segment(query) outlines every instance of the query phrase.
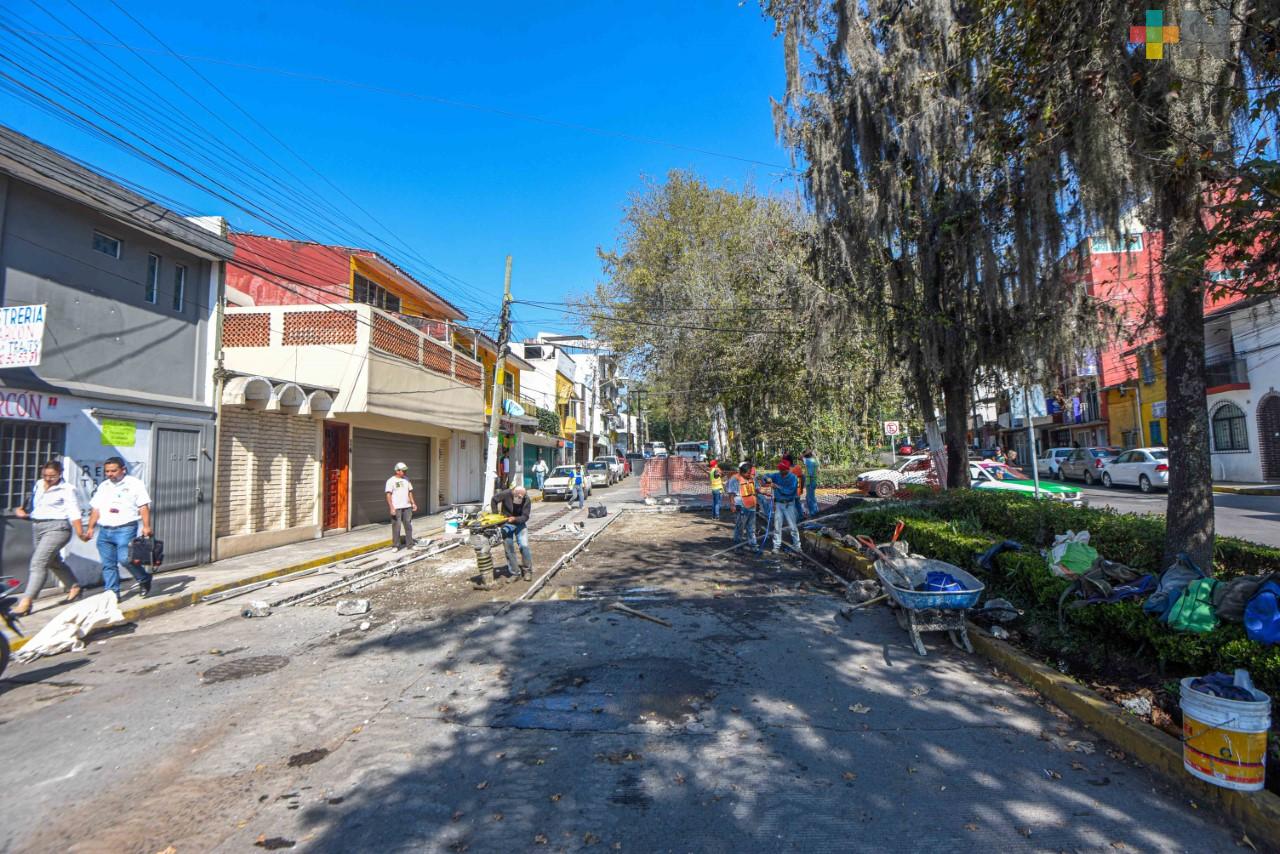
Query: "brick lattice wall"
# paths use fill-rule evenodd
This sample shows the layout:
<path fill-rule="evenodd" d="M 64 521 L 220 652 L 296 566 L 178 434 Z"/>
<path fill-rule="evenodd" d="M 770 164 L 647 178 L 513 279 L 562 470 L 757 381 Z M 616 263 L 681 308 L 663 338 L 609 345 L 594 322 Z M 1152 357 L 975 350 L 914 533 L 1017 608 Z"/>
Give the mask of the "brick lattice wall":
<path fill-rule="evenodd" d="M 328 311 L 287 312 L 284 315 L 283 337 L 282 344 L 288 346 L 324 345 L 337 344 L 356 344 L 356 323 L 357 317 L 355 312 L 332 310 Z"/>
<path fill-rule="evenodd" d="M 415 363 L 419 362 L 419 346 L 420 336 L 415 332 L 400 326 L 388 318 L 374 313 L 373 318 L 372 345 L 375 349 Z"/>
<path fill-rule="evenodd" d="M 222 347 L 268 347 L 270 342 L 270 315 L 266 313 L 257 313 L 253 314 L 227 314 L 224 319 L 222 334 Z"/>

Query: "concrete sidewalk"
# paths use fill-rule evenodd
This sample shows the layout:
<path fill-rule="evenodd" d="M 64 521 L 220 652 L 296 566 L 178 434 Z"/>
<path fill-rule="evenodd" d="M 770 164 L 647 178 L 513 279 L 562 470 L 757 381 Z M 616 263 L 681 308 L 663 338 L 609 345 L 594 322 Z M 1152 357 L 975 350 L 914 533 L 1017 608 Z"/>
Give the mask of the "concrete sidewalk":
<path fill-rule="evenodd" d="M 202 565 L 161 572 L 155 576 L 152 595 L 145 600 L 130 592 L 134 579 L 126 572 L 122 572 L 122 595 L 121 609 L 127 621 L 133 622 L 198 603 L 205 596 L 239 586 L 269 579 L 390 547 L 390 523 L 364 526 L 351 531 L 221 560 Z M 49 622 L 65 607 L 63 590 L 52 590 L 36 600 L 31 614 L 19 619 L 24 637 L 9 636 L 11 646 L 15 651 Z M 444 512 L 414 519 L 415 539 L 438 536 L 443 532 Z M 90 588 L 85 596 L 102 590 Z"/>
<path fill-rule="evenodd" d="M 1222 482 L 1214 482 L 1213 487 L 1213 492 L 1223 494 L 1258 495 L 1280 495 L 1280 484 Z"/>

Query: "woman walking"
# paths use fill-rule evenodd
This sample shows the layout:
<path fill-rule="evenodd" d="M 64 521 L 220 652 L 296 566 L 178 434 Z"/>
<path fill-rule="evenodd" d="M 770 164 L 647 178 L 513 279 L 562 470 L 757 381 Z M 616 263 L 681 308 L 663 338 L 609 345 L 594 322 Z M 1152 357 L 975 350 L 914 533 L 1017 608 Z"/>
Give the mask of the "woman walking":
<path fill-rule="evenodd" d="M 34 599 L 43 587 L 49 570 L 69 591 L 64 601 L 71 602 L 80 597 L 82 590 L 70 569 L 61 558 L 60 550 L 70 542 L 73 526 L 77 536 L 84 538 L 81 509 L 74 488 L 63 479 L 63 467 L 59 461 L 49 461 L 42 467 L 42 478 L 34 487 L 30 510 L 24 507 L 15 511 L 20 518 L 31 518 L 33 525 L 33 552 L 29 568 L 29 578 L 21 598 L 13 613 L 22 616 L 30 613 Z"/>

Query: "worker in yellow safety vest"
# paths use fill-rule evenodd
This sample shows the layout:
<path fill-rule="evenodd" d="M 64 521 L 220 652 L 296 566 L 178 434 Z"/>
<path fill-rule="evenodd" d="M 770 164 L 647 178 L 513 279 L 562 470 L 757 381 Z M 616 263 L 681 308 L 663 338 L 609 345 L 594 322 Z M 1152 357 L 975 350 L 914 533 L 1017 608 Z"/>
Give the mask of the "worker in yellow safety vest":
<path fill-rule="evenodd" d="M 724 488 L 723 476 L 716 460 L 711 460 L 709 467 L 709 473 L 712 502 L 712 510 L 713 518 L 720 519 L 720 511 Z"/>

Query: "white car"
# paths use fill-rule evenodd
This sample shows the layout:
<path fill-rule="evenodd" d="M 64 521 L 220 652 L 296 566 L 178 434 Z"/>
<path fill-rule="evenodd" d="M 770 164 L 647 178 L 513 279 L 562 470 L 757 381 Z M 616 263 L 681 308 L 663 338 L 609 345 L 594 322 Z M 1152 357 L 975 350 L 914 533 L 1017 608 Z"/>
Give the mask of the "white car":
<path fill-rule="evenodd" d="M 932 476 L 932 464 L 928 454 L 918 454 L 907 457 L 892 468 L 881 468 L 862 473 L 857 477 L 857 488 L 861 491 L 881 497 L 891 497 L 902 483 L 929 483 Z"/>
<path fill-rule="evenodd" d="M 544 500 L 549 500 L 553 498 L 560 498 L 566 501 L 571 500 L 573 495 L 573 482 L 576 471 L 574 466 L 558 466 L 551 472 L 550 476 L 546 478 L 542 492 Z M 585 495 L 588 499 L 591 494 L 592 478 L 584 476 L 584 485 Z"/>
<path fill-rule="evenodd" d="M 1155 488 L 1167 489 L 1169 475 L 1168 452 L 1166 447 L 1152 447 L 1127 450 L 1103 467 L 1102 482 L 1107 488 L 1118 484 L 1138 486 L 1142 492 L 1149 493 Z"/>
<path fill-rule="evenodd" d="M 610 455 L 596 457 L 596 460 L 604 461 L 608 464 L 614 475 L 614 482 L 621 481 L 625 476 L 625 469 L 622 461 L 618 456 Z"/>
<path fill-rule="evenodd" d="M 1047 477 L 1062 479 L 1060 472 L 1060 463 L 1072 455 L 1074 448 L 1068 447 L 1049 448 L 1044 458 L 1040 458 L 1037 462 L 1040 473 Z"/>

